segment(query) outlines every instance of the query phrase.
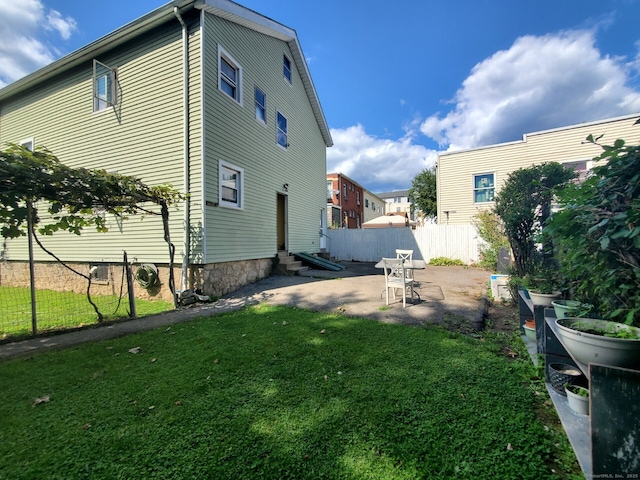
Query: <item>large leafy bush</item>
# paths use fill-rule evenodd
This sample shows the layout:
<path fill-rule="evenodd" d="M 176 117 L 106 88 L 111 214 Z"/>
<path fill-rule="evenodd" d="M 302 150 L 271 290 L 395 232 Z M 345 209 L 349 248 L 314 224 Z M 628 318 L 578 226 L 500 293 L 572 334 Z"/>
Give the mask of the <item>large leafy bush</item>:
<path fill-rule="evenodd" d="M 602 317 L 640 327 L 640 146 L 627 146 L 623 140 L 616 140 L 613 146 L 603 146 L 603 153 L 594 159 L 598 164 L 584 183 L 565 189 L 560 196 L 560 211 L 554 214 L 544 230 L 553 240 L 564 277 L 569 280 L 572 292 L 579 300 L 593 304 Z M 598 139 L 588 136 L 587 140 L 596 144 Z"/>
<path fill-rule="evenodd" d="M 521 277 L 538 275 L 543 267 L 547 270 L 548 264 L 551 260 L 549 252 L 553 249 L 548 245 L 543 245 L 542 253 L 538 247 L 539 236 L 550 214 L 552 204 L 556 197 L 556 192 L 564 186 L 570 180 L 575 177 L 575 173 L 556 162 L 548 162 L 526 168 L 521 168 L 511 173 L 495 199 L 495 211 L 501 219 L 513 253 L 517 274 Z"/>

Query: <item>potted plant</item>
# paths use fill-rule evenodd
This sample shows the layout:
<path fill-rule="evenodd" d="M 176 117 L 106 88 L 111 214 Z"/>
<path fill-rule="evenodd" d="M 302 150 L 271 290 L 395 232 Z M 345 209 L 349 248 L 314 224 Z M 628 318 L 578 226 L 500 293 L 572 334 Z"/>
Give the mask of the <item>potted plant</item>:
<path fill-rule="evenodd" d="M 555 312 L 556 318 L 575 317 L 579 316 L 583 316 L 582 314 L 578 315 L 577 312 L 583 308 L 582 303 L 576 300 L 566 300 L 558 299 L 551 302 Z"/>
<path fill-rule="evenodd" d="M 566 394 L 569 406 L 575 412 L 579 414 L 589 415 L 589 390 L 586 388 L 578 385 L 566 383 L 565 388 Z"/>
<path fill-rule="evenodd" d="M 526 337 L 530 340 L 535 343 L 536 341 L 536 333 L 535 324 L 531 325 L 526 323 L 522 326 L 525 332 Z"/>
<path fill-rule="evenodd" d="M 534 275 L 526 275 L 524 281 L 524 285 L 528 292 L 531 300 L 534 305 L 538 305 L 551 306 L 553 301 L 562 298 L 562 293 L 559 280 L 556 273 L 539 269 Z"/>
<path fill-rule="evenodd" d="M 636 369 L 640 369 L 640 328 L 606 320 L 590 318 L 576 318 L 569 317 L 556 319 L 557 331 L 562 343 L 570 354 L 575 360 L 584 364 L 595 363 L 603 365 Z"/>

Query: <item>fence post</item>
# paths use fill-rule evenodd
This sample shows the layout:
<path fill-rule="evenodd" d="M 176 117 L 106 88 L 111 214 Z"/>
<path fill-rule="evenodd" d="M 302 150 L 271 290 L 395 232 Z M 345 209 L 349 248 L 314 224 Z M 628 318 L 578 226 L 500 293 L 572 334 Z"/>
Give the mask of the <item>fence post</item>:
<path fill-rule="evenodd" d="M 28 235 L 29 262 L 30 274 L 31 307 L 32 313 L 32 331 L 33 335 L 37 335 L 37 316 L 36 301 L 35 278 L 35 272 L 33 248 L 33 240 L 32 236 L 33 222 L 33 210 L 31 202 L 27 201 L 28 215 L 27 219 Z"/>
<path fill-rule="evenodd" d="M 127 253 L 128 252 L 124 251 L 124 262 L 126 274 L 129 305 L 131 318 L 137 318 L 137 313 L 136 309 L 134 292 L 133 288 L 133 277 L 131 267 L 128 262 Z"/>

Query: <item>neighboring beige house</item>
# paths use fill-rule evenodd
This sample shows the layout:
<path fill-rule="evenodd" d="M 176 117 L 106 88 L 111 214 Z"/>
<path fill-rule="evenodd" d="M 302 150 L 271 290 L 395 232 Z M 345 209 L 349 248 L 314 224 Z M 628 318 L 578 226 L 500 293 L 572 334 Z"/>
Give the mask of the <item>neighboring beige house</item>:
<path fill-rule="evenodd" d="M 526 134 L 524 140 L 452 152 L 443 152 L 438 155 L 437 170 L 437 216 L 439 224 L 469 224 L 480 210 L 492 208 L 494 204 L 494 197 L 511 172 L 537 164 L 554 161 L 562 163 L 584 175 L 592 166 L 592 159 L 603 151 L 599 146 L 584 142 L 590 133 L 595 137 L 603 135 L 599 142 L 603 144 L 611 144 L 620 137 L 630 144 L 638 144 L 640 137 L 640 126 L 633 124 L 640 114 L 637 114 L 594 122 L 579 124 L 556 129 Z"/>
<path fill-rule="evenodd" d="M 136 176 L 149 185 L 168 184 L 189 195 L 189 200 L 170 211 L 170 235 L 176 249 L 178 288 L 201 288 L 205 294 L 221 295 L 269 274 L 278 251 L 319 253 L 321 240 L 317 222 L 326 219 L 326 148 L 332 145 L 332 139 L 295 30 L 229 0 L 175 0 L 0 90 L 0 144 L 11 142 L 48 148 L 67 166 L 101 169 Z M 162 296 L 166 297 L 168 253 L 160 218 L 119 220 L 109 217 L 109 233 L 101 234 L 88 230 L 77 236 L 58 233 L 46 239 L 46 245 L 62 259 L 89 271 L 90 265 L 107 266 L 125 252 L 138 263 L 154 263 L 161 269 Z M 3 257 L 23 268 L 28 257 L 27 241 L 21 239 L 8 241 L 2 251 Z M 36 248 L 37 261 L 51 260 Z"/>
<path fill-rule="evenodd" d="M 369 221 L 382 215 L 385 213 L 385 201 L 377 195 L 373 193 L 366 189 L 364 189 L 364 222 Z"/>
<path fill-rule="evenodd" d="M 385 201 L 385 214 L 392 213 L 407 213 L 410 219 L 413 219 L 411 212 L 411 203 L 408 197 L 408 190 L 398 190 L 394 191 L 380 193 L 376 194 Z"/>

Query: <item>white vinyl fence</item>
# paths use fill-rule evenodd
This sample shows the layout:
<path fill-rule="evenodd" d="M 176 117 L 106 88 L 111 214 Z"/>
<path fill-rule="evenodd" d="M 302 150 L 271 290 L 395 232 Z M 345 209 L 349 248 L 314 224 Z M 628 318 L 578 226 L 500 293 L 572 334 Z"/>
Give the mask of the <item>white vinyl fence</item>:
<path fill-rule="evenodd" d="M 414 249 L 414 258 L 424 260 L 428 263 L 432 258 L 445 257 L 452 259 L 458 259 L 467 264 L 477 263 L 479 259 L 479 244 L 482 242 L 474 225 L 427 225 L 418 227 L 414 230 L 410 228 L 347 229 L 327 230 L 327 249 L 332 257 L 338 261 L 378 262 L 382 257 L 396 257 L 395 249 Z"/>

